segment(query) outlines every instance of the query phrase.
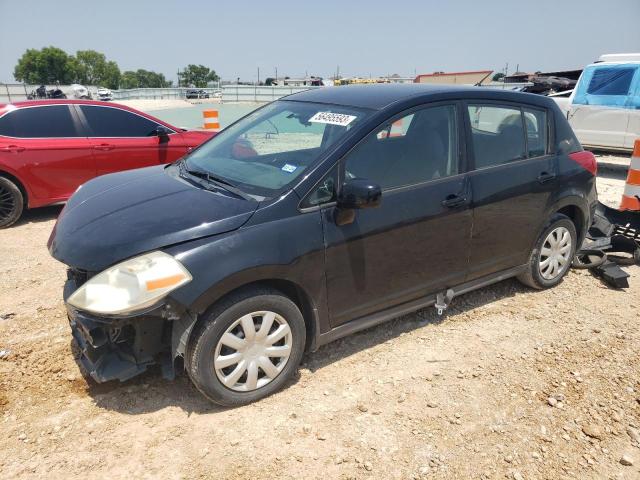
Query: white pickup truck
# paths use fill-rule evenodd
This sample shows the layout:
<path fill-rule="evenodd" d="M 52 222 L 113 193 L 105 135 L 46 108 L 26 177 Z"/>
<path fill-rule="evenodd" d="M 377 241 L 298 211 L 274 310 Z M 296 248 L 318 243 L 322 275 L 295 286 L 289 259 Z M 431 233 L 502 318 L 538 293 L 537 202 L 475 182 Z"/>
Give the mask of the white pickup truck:
<path fill-rule="evenodd" d="M 593 149 L 628 151 L 633 150 L 634 140 L 640 137 L 640 53 L 633 54 L 617 54 L 601 55 L 599 61 L 585 67 L 576 86 L 569 97 L 554 95 L 554 99 L 565 113 L 572 127 L 583 146 Z"/>

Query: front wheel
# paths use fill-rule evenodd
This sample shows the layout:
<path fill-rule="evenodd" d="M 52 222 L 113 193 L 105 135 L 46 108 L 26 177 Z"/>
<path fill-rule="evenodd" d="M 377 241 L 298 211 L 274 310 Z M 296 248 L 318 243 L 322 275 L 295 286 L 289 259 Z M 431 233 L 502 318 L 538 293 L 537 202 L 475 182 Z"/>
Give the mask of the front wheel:
<path fill-rule="evenodd" d="M 20 217 L 24 208 L 24 198 L 18 186 L 8 179 L 4 177 L 0 177 L 0 228 L 4 228 L 9 226 L 16 222 Z"/>
<path fill-rule="evenodd" d="M 554 214 L 540 236 L 530 256 L 526 271 L 517 277 L 522 283 L 533 288 L 540 289 L 551 288 L 560 282 L 571 266 L 577 248 L 577 235 L 575 225 L 567 216 L 560 214 Z"/>
<path fill-rule="evenodd" d="M 247 404 L 263 398 L 277 391 L 294 375 L 303 356 L 306 337 L 306 331 L 303 317 L 295 303 L 278 291 L 270 289 L 256 288 L 232 296 L 213 309 L 191 335 L 186 361 L 187 371 L 193 383 L 204 395 L 217 404 L 233 407 Z"/>

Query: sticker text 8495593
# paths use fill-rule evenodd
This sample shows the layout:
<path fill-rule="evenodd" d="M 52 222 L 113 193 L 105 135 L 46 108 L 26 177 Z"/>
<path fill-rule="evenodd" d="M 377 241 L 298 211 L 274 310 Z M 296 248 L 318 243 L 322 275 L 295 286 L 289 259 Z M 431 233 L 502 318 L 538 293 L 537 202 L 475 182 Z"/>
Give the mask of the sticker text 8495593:
<path fill-rule="evenodd" d="M 357 117 L 352 115 L 328 112 L 318 112 L 309 119 L 309 122 L 318 123 L 322 123 L 341 126 L 347 126 Z"/>

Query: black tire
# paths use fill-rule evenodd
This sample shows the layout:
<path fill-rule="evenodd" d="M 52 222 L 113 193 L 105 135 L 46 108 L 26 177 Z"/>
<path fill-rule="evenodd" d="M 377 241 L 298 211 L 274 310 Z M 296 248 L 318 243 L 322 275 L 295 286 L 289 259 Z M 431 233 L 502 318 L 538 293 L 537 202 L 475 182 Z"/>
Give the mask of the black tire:
<path fill-rule="evenodd" d="M 529 258 L 526 271 L 521 274 L 517 277 L 520 282 L 535 289 L 544 289 L 553 287 L 561 282 L 570 267 L 576 251 L 577 237 L 576 229 L 574 223 L 565 215 L 556 213 L 552 216 L 540 235 Z M 559 273 L 551 279 L 544 278 L 540 270 L 541 252 L 542 247 L 550 233 L 561 227 L 566 228 L 571 236 L 571 243 L 569 260 L 565 265 L 561 267 Z"/>
<path fill-rule="evenodd" d="M 277 290 L 268 288 L 250 288 L 232 295 L 213 307 L 205 316 L 204 321 L 200 322 L 190 336 L 185 362 L 187 373 L 198 390 L 213 402 L 226 407 L 235 407 L 248 404 L 268 396 L 282 388 L 296 373 L 304 353 L 306 338 L 306 330 L 303 316 L 294 302 Z M 289 326 L 291 333 L 291 351 L 287 360 L 279 374 L 265 385 L 251 391 L 239 392 L 225 386 L 218 377 L 214 364 L 214 358 L 219 341 L 228 328 L 245 315 L 259 311 L 271 311 L 283 318 Z"/>
<path fill-rule="evenodd" d="M 10 180 L 4 177 L 0 176 L 0 228 L 6 228 L 13 224 L 21 217 L 24 207 L 24 198 L 20 189 Z"/>

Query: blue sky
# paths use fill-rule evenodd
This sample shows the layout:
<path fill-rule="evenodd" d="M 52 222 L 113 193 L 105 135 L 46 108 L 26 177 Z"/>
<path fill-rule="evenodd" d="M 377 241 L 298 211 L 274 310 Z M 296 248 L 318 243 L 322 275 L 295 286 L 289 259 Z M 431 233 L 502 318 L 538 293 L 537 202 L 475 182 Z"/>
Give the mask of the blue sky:
<path fill-rule="evenodd" d="M 117 62 L 122 70 L 144 68 L 158 71 L 175 80 L 177 69 L 191 63 L 203 64 L 215 69 L 224 79 L 255 81 L 259 66 L 262 78 L 273 75 L 276 66 L 280 75 L 301 76 L 306 73 L 328 77 L 335 73 L 337 64 L 344 76 L 424 73 L 484 69 L 500 70 L 508 62 L 511 73 L 518 63 L 524 71 L 579 68 L 596 59 L 601 53 L 640 52 L 640 0 L 531 0 L 527 2 L 495 0 L 390 0 L 244 1 L 217 2 L 213 1 L 105 0 L 99 2 L 83 0 L 14 1 L 0 0 L 0 81 L 13 82 L 13 67 L 25 49 L 54 45 L 72 53 L 80 49 L 96 49 Z"/>

